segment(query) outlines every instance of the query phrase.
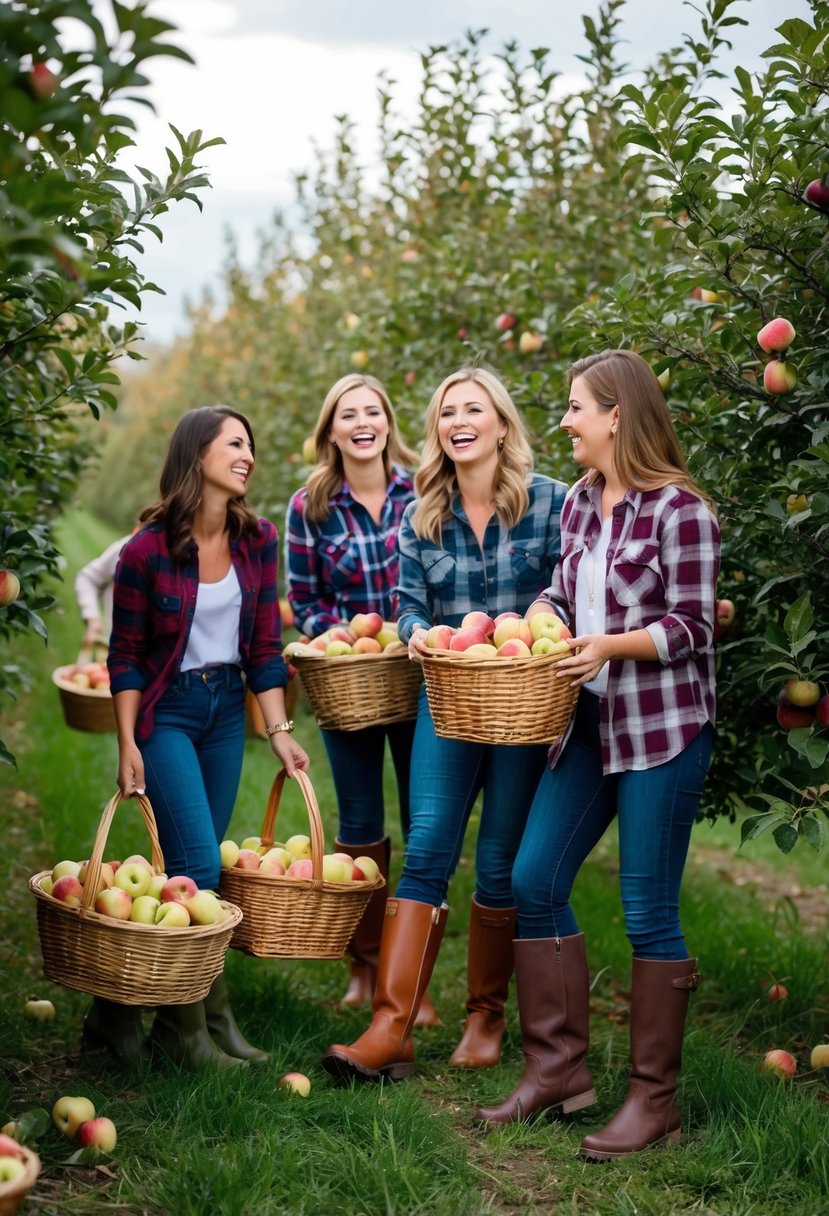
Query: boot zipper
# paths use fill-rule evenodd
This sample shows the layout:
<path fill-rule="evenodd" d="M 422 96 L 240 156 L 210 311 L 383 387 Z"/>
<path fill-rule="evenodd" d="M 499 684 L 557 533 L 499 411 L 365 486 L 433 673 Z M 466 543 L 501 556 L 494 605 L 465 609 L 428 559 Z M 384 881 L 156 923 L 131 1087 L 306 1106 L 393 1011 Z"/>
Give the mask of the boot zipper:
<path fill-rule="evenodd" d="M 554 938 L 555 943 L 555 947 L 556 961 L 560 963 L 561 961 L 561 938 L 559 937 Z"/>

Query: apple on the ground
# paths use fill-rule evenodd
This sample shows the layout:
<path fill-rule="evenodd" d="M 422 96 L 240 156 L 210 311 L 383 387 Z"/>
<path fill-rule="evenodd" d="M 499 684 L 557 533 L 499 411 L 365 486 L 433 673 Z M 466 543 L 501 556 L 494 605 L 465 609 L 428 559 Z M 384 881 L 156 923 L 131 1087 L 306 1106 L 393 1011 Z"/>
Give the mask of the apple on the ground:
<path fill-rule="evenodd" d="M 767 994 L 769 1002 L 785 1001 L 788 997 L 788 990 L 782 982 L 774 982 L 769 988 Z"/>
<path fill-rule="evenodd" d="M 797 1064 L 795 1058 L 787 1051 L 780 1049 L 772 1049 L 765 1054 L 762 1066 L 764 1070 L 775 1072 L 781 1076 L 794 1076 L 797 1070 Z"/>
<path fill-rule="evenodd" d="M 105 1153 L 110 1153 L 115 1147 L 117 1140 L 116 1126 L 108 1117 L 97 1117 L 81 1124 L 77 1132 L 77 1141 L 82 1148 L 93 1147 Z"/>
<path fill-rule="evenodd" d="M 308 1096 L 310 1092 L 311 1086 L 310 1080 L 303 1074 L 296 1072 L 290 1072 L 283 1075 L 279 1082 L 280 1087 L 304 1097 Z"/>
<path fill-rule="evenodd" d="M 817 1044 L 812 1050 L 810 1058 L 811 1069 L 813 1069 L 829 1067 L 829 1043 Z"/>
<path fill-rule="evenodd" d="M 734 602 L 729 599 L 718 599 L 716 602 L 716 619 L 720 629 L 724 630 L 728 628 L 733 624 L 736 613 L 736 608 Z"/>
<path fill-rule="evenodd" d="M 52 1109 L 52 1120 L 58 1130 L 67 1137 L 74 1137 L 82 1123 L 94 1119 L 96 1113 L 93 1103 L 86 1096 L 62 1096 L 55 1103 Z"/>
<path fill-rule="evenodd" d="M 24 1003 L 24 1013 L 32 1019 L 41 1021 L 48 1020 L 54 1020 L 56 1015 L 55 1007 L 52 1001 L 48 999 L 31 997 Z"/>
<path fill-rule="evenodd" d="M 187 927 L 190 923 L 190 915 L 183 903 L 176 901 L 160 902 L 155 915 L 155 923 L 166 928 L 179 927 Z"/>

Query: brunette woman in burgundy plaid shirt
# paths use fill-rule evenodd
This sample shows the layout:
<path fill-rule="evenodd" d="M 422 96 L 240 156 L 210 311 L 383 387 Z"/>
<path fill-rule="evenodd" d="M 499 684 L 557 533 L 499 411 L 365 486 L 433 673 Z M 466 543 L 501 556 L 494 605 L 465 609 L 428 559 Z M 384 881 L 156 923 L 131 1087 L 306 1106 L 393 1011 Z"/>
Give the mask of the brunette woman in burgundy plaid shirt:
<path fill-rule="evenodd" d="M 161 477 L 161 499 L 141 514 L 142 528 L 124 546 L 115 572 L 112 631 L 108 659 L 119 744 L 118 786 L 127 798 L 146 789 L 153 807 L 169 875 L 187 875 L 201 888 L 218 890 L 220 871 L 219 846 L 231 818 L 242 767 L 245 731 L 244 702 L 246 686 L 257 696 L 273 751 L 289 774 L 308 765 L 307 755 L 291 737 L 293 723 L 286 720 L 284 690 L 287 682 L 277 598 L 277 533 L 271 521 L 255 516 L 244 500 L 254 461 L 254 440 L 248 419 L 226 406 L 208 406 L 185 413 L 173 432 Z M 191 1070 L 268 1060 L 267 1054 L 246 1042 L 231 1012 L 223 975 L 218 976 L 204 1002 L 158 1009 L 152 1033 L 153 1044 L 178 1064 Z M 123 1057 L 144 1054 L 140 1011 L 96 1000 L 84 1026 L 86 1042 L 107 1046 Z"/>
<path fill-rule="evenodd" d="M 376 378 L 352 373 L 339 379 L 329 390 L 321 408 L 314 434 L 317 461 L 306 485 L 292 497 L 287 513 L 286 552 L 290 599 L 298 626 L 307 637 L 315 637 L 337 624 L 346 624 L 357 614 L 377 613 L 383 620 L 397 620 L 396 586 L 399 566 L 398 534 L 404 511 L 414 496 L 412 476 L 406 469 L 417 461 L 401 438 L 390 398 Z M 367 727 L 356 731 L 321 730 L 337 793 L 339 825 L 336 846 L 354 856 L 371 856 L 387 879 L 391 841 L 385 830 L 384 763 L 387 742 L 395 770 L 403 836 L 409 836 L 409 776 L 414 720 Z M 348 946 L 351 964 L 349 983 L 341 1004 L 355 1008 L 370 1003 L 374 991 L 387 888 L 374 895 Z M 427 992 L 417 1013 L 420 1027 L 440 1024 Z"/>
<path fill-rule="evenodd" d="M 630 1037 L 631 1073 L 625 1102 L 604 1128 L 584 1138 L 580 1152 L 591 1160 L 604 1161 L 680 1138 L 676 1093 L 689 992 L 697 986 L 696 958 L 689 958 L 679 921 L 679 892 L 688 847 L 711 754 L 715 706 L 713 638 L 720 534 L 711 507 L 689 476 L 657 378 L 645 360 L 628 351 L 611 351 L 578 361 L 569 371 L 570 401 L 561 425 L 572 439 L 574 458 L 590 471 L 570 491 L 562 513 L 562 555 L 551 586 L 526 613 L 555 612 L 573 628 L 572 655 L 558 664 L 559 676 L 582 687 L 570 732 L 553 747 L 532 807 L 512 879 L 518 914 L 516 973 L 526 1070 L 517 1088 L 502 1104 L 476 1112 L 487 1124 L 524 1120 L 542 1110 L 569 1113 L 597 1101 L 587 1064 L 589 983 L 585 944 L 568 901 L 579 867 L 615 818 L 618 823 L 621 895 L 627 935 L 633 950 Z"/>

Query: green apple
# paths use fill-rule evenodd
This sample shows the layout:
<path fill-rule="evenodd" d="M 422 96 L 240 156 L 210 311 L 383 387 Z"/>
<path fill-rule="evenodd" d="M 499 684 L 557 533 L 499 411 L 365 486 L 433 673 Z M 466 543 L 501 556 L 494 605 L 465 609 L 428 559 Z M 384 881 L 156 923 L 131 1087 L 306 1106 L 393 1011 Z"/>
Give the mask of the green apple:
<path fill-rule="evenodd" d="M 800 679 L 791 679 L 784 685 L 784 692 L 786 697 L 791 704 L 801 707 L 807 707 L 817 704 L 820 698 L 820 685 L 813 681 Z"/>
<path fill-rule="evenodd" d="M 242 840 L 240 847 L 241 850 L 253 850 L 258 852 L 262 845 L 261 836 L 249 836 Z"/>
<path fill-rule="evenodd" d="M 310 1093 L 311 1085 L 310 1080 L 303 1074 L 296 1072 L 290 1072 L 283 1075 L 279 1082 L 279 1086 L 291 1092 L 303 1097 L 307 1097 Z"/>
<path fill-rule="evenodd" d="M 151 876 L 150 885 L 146 894 L 160 901 L 161 897 L 161 893 L 168 880 L 168 875 L 164 873 Z"/>
<path fill-rule="evenodd" d="M 52 1001 L 47 999 L 29 998 L 24 1005 L 24 1013 L 29 1017 L 37 1021 L 54 1020 L 56 1015 L 55 1007 Z"/>
<path fill-rule="evenodd" d="M 113 878 L 113 886 L 120 889 L 135 898 L 145 895 L 149 892 L 153 875 L 150 869 L 136 861 L 126 860 L 116 871 Z"/>
<path fill-rule="evenodd" d="M 166 928 L 185 927 L 190 924 L 190 915 L 183 903 L 172 901 L 160 903 L 155 915 L 155 923 Z"/>
<path fill-rule="evenodd" d="M 78 878 L 82 866 L 82 862 L 67 860 L 63 860 L 55 865 L 51 873 L 52 880 L 55 882 L 62 877 L 69 876 Z"/>
<path fill-rule="evenodd" d="M 202 890 L 195 895 L 183 901 L 185 907 L 189 914 L 191 923 L 198 925 L 209 925 L 224 919 L 225 911 L 219 899 L 213 892 Z"/>
<path fill-rule="evenodd" d="M 297 834 L 289 838 L 284 846 L 293 859 L 303 859 L 312 857 L 311 843 L 310 839 L 307 835 Z"/>
<path fill-rule="evenodd" d="M 62 1096 L 55 1103 L 52 1110 L 52 1120 L 58 1130 L 67 1137 L 73 1137 L 82 1123 L 95 1118 L 95 1109 L 92 1101 L 83 1096 Z"/>
<path fill-rule="evenodd" d="M 235 865 L 239 855 L 240 849 L 236 842 L 230 839 L 226 839 L 220 843 L 220 854 L 221 866 L 224 868 L 231 868 Z"/>
<path fill-rule="evenodd" d="M 136 898 L 133 903 L 129 918 L 133 923 L 154 924 L 157 911 L 160 906 L 160 900 L 149 893 Z"/>
<path fill-rule="evenodd" d="M 566 640 L 562 639 L 558 641 L 554 641 L 551 637 L 543 636 L 533 642 L 530 653 L 534 656 L 540 656 L 563 653 L 569 652 L 570 649 Z"/>
<path fill-rule="evenodd" d="M 17 1181 L 24 1175 L 26 1167 L 22 1159 L 18 1156 L 0 1155 L 0 1184 Z"/>

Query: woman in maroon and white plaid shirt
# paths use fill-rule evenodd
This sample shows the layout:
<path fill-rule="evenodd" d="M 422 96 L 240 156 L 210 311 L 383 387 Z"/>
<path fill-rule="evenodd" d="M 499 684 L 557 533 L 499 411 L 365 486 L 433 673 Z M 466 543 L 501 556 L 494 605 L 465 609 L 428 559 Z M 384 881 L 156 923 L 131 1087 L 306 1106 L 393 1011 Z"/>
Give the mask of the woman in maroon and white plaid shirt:
<path fill-rule="evenodd" d="M 676 1090 L 689 994 L 699 983 L 695 958 L 689 958 L 679 921 L 679 892 L 692 829 L 710 760 L 715 713 L 714 632 L 720 532 L 709 502 L 690 478 L 658 380 L 647 362 L 630 351 L 606 351 L 571 366 L 569 407 L 561 424 L 572 440 L 574 458 L 590 471 L 570 490 L 561 515 L 562 553 L 552 584 L 526 613 L 556 612 L 573 629 L 572 655 L 559 663 L 558 674 L 582 687 L 569 733 L 553 747 L 533 804 L 512 878 L 518 917 L 515 968 L 526 1066 L 518 1088 L 498 1106 L 478 1110 L 486 1123 L 517 1122 L 545 1109 L 569 1113 L 597 1100 L 585 1059 L 588 1042 L 589 982 L 585 945 L 569 902 L 573 883 L 582 863 L 615 818 L 618 822 L 621 896 L 627 935 L 633 950 L 630 1035 L 631 1077 L 624 1103 L 607 1125 L 583 1140 L 581 1154 L 601 1162 L 680 1137 Z"/>

